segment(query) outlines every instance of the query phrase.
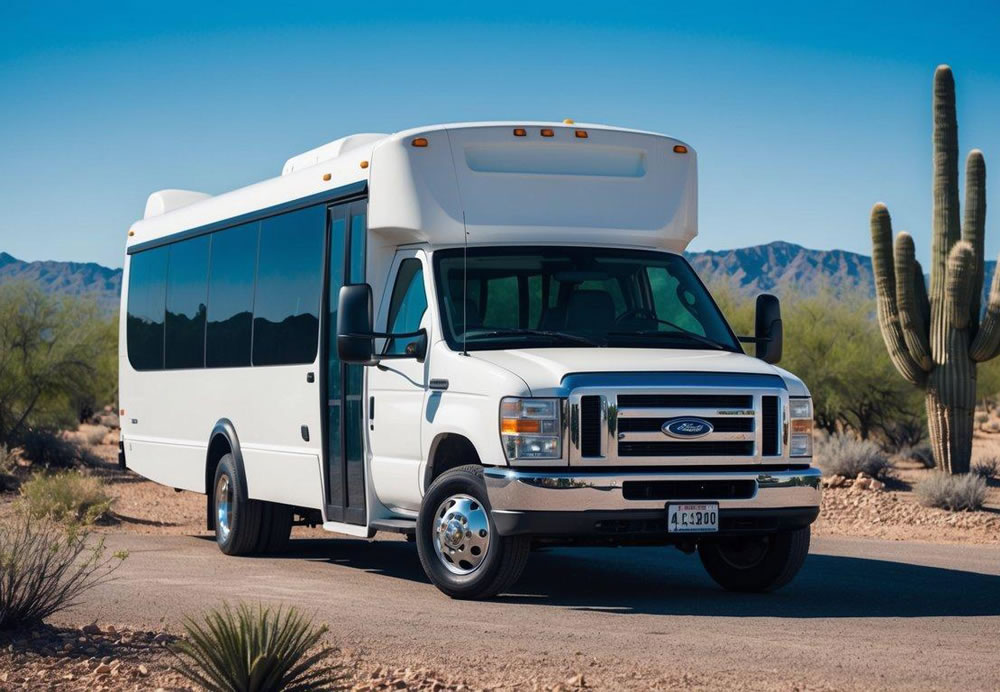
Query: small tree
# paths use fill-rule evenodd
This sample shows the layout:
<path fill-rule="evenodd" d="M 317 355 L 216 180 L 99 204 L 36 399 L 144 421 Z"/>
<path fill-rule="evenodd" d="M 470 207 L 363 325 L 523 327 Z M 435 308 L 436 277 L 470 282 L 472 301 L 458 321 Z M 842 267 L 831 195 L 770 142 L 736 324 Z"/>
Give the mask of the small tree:
<path fill-rule="evenodd" d="M 116 343 L 113 322 L 101 318 L 95 306 L 79 299 L 58 299 L 47 295 L 35 286 L 26 283 L 0 286 L 0 443 L 15 444 L 30 428 L 69 425 L 75 421 L 80 407 L 84 402 L 97 403 L 96 398 L 110 396 L 116 389 L 115 359 Z"/>

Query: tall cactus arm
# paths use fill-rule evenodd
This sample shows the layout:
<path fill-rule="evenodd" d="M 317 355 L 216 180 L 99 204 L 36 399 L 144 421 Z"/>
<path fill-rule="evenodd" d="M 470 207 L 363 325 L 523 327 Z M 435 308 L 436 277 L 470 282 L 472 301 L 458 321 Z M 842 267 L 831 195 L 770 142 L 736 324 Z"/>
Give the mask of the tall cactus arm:
<path fill-rule="evenodd" d="M 896 299 L 896 292 L 892 248 L 892 237 L 891 219 L 888 211 L 884 204 L 878 203 L 873 207 L 871 215 L 871 229 L 873 244 L 873 252 L 872 259 L 877 301 L 877 313 L 882 334 L 891 360 L 897 369 L 904 378 L 915 385 L 921 385 L 926 379 L 926 372 L 918 365 L 907 348 L 900 323 Z"/>
<path fill-rule="evenodd" d="M 960 236 L 960 216 L 958 186 L 958 141 L 954 79 L 950 66 L 942 65 L 936 69 L 933 82 L 933 178 L 932 255 L 930 300 L 933 314 L 937 312 L 935 307 L 943 303 L 947 261 L 950 250 Z"/>
<path fill-rule="evenodd" d="M 970 356 L 974 361 L 979 362 L 990 360 L 1000 354 L 1000 271 L 995 269 L 991 284 L 986 311 L 978 331 L 970 346 Z"/>
<path fill-rule="evenodd" d="M 923 285 L 923 277 L 914 275 L 917 270 L 913 239 L 909 233 L 901 232 L 897 237 L 895 245 L 895 280 L 897 304 L 900 324 L 907 349 L 918 365 L 925 371 L 930 371 L 933 366 L 928 339 L 927 323 L 924 319 L 923 307 L 920 302 L 921 298 L 926 302 L 926 295 L 917 295 L 918 287 L 917 280 Z"/>
<path fill-rule="evenodd" d="M 967 328 L 970 322 L 969 304 L 973 290 L 972 280 L 974 273 L 974 253 L 971 245 L 964 241 L 959 241 L 953 248 L 949 255 L 946 280 L 945 293 L 944 313 L 948 323 L 953 329 L 961 330 Z"/>
<path fill-rule="evenodd" d="M 984 279 L 984 245 L 986 202 L 985 184 L 986 180 L 986 171 L 984 157 L 980 150 L 974 149 L 967 156 L 965 185 L 966 193 L 962 233 L 962 239 L 971 245 L 975 254 L 975 271 L 972 284 L 978 289 L 973 295 L 970 310 L 970 317 L 974 326 L 979 324 L 981 305 L 981 297 L 979 291 Z"/>

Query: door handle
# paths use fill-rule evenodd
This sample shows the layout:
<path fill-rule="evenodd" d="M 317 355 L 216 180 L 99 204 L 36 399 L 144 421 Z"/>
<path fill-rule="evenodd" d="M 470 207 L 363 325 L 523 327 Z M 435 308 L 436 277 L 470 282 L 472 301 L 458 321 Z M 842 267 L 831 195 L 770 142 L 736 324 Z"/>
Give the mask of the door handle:
<path fill-rule="evenodd" d="M 369 402 L 369 419 L 374 421 L 375 413 L 375 397 L 370 395 Z"/>

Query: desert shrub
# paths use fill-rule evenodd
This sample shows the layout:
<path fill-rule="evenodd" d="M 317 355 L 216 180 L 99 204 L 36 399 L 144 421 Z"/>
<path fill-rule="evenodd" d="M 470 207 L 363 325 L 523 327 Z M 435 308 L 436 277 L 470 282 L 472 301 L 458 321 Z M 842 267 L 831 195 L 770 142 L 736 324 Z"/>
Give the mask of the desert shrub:
<path fill-rule="evenodd" d="M 972 474 L 979 476 L 987 480 L 994 479 L 1000 479 L 1000 458 L 994 457 L 986 457 L 978 460 L 973 464 L 971 470 Z"/>
<path fill-rule="evenodd" d="M 860 472 L 876 478 L 883 478 L 888 475 L 891 466 L 888 458 L 878 445 L 869 440 L 862 440 L 847 434 L 837 433 L 819 443 L 816 451 L 817 463 L 826 476 L 838 475 L 848 477 L 856 477 Z"/>
<path fill-rule="evenodd" d="M 108 429 L 102 425 L 95 429 L 87 432 L 85 436 L 85 439 L 88 445 L 93 446 L 97 446 L 102 445 L 108 433 Z"/>
<path fill-rule="evenodd" d="M 209 611 L 200 622 L 188 617 L 183 621 L 187 637 L 172 648 L 178 659 L 177 670 L 194 683 L 211 691 L 231 691 L 252 692 L 270 690 L 314 690 L 332 685 L 338 678 L 330 668 L 317 668 L 316 664 L 329 652 L 326 648 L 307 655 L 327 630 L 325 626 L 313 629 L 310 621 L 294 608 L 273 610 L 269 607 L 241 604 L 234 610 L 226 603 L 222 609 Z"/>
<path fill-rule="evenodd" d="M 35 465 L 50 469 L 70 469 L 80 464 L 89 465 L 94 465 L 95 459 L 91 453 L 75 441 L 64 437 L 57 432 L 46 429 L 33 429 L 26 432 L 21 438 L 23 457 Z"/>
<path fill-rule="evenodd" d="M 66 471 L 52 474 L 39 473 L 35 475 L 22 486 L 21 493 L 28 513 L 34 518 L 47 518 L 59 522 L 75 522 L 90 524 L 108 515 L 113 501 L 100 479 L 73 471 Z"/>
<path fill-rule="evenodd" d="M 0 491 L 15 490 L 18 486 L 18 479 L 13 475 L 17 465 L 17 455 L 15 451 L 0 443 Z"/>
<path fill-rule="evenodd" d="M 0 443 L 23 444 L 22 437 L 32 428 L 55 429 L 76 425 L 81 409 L 93 408 L 115 399 L 117 352 L 116 321 L 101 317 L 92 301 L 50 296 L 30 283 L 14 283 L 0 286 Z"/>
<path fill-rule="evenodd" d="M 975 423 L 981 425 L 989 421 L 990 417 L 988 413 L 984 412 L 977 412 L 974 417 Z"/>
<path fill-rule="evenodd" d="M 924 444 L 916 446 L 906 447 L 900 450 L 897 454 L 898 458 L 914 461 L 918 463 L 925 468 L 931 469 L 936 466 L 932 451 L 929 445 Z"/>
<path fill-rule="evenodd" d="M 981 508 L 985 499 L 987 491 L 987 484 L 985 479 L 975 474 L 960 474 L 954 475 L 941 472 L 935 472 L 916 484 L 915 491 L 919 502 L 925 506 L 941 508 L 953 511 L 976 510 Z"/>
<path fill-rule="evenodd" d="M 106 554 L 103 538 L 90 544 L 90 534 L 78 527 L 65 528 L 48 521 L 40 521 L 21 513 L 12 520 L 0 523 L 0 630 L 14 630 L 34 625 L 55 613 L 76 604 L 83 593 L 108 579 L 126 557 L 127 553 Z"/>

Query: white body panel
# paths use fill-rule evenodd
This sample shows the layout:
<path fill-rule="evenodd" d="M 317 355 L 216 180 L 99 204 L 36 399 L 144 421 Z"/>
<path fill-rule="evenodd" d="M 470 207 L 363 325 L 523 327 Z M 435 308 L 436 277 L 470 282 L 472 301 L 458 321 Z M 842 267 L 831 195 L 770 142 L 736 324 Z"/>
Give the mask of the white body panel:
<path fill-rule="evenodd" d="M 365 488 L 367 519 L 364 526 L 329 520 L 325 513 L 323 430 L 327 413 L 322 384 L 324 368 L 322 347 L 313 362 L 304 365 L 136 372 L 127 357 L 126 318 L 120 321 L 120 378 L 123 438 L 128 467 L 153 480 L 180 489 L 206 493 L 206 460 L 213 427 L 227 419 L 239 438 L 249 497 L 323 511 L 326 529 L 370 536 L 372 520 L 415 516 L 424 492 L 428 466 L 443 435 L 461 436 L 470 442 L 484 465 L 507 465 L 498 430 L 499 400 L 507 396 L 550 396 L 568 374 L 611 372 L 728 372 L 781 375 L 791 395 L 808 395 L 799 379 L 746 355 L 700 350 L 558 348 L 458 353 L 444 341 L 431 265 L 435 249 L 463 245 L 562 244 L 644 248 L 681 253 L 697 232 L 696 153 L 671 137 L 599 126 L 540 123 L 488 123 L 427 127 L 390 135 L 354 135 L 288 159 L 281 176 L 215 197 L 181 191 L 162 191 L 151 196 L 144 218 L 129 229 L 121 315 L 127 314 L 131 253 L 168 238 L 237 223 L 257 213 L 307 200 L 320 204 L 335 191 L 350 188 L 367 193 L 367 279 L 374 291 L 377 330 L 384 331 L 390 290 L 400 261 L 411 256 L 422 260 L 428 307 L 420 326 L 429 334 L 426 361 L 398 360 L 365 370 Z M 431 389 L 432 380 L 448 380 L 447 390 Z M 378 402 L 374 420 L 367 415 L 371 396 Z M 514 126 L 528 129 L 530 137 L 513 137 Z M 539 138 L 541 127 L 553 129 L 553 137 Z M 320 331 L 329 333 L 331 326 L 322 315 Z M 416 137 L 427 139 L 427 147 L 412 146 Z M 567 465 L 563 462 L 537 462 L 536 466 Z"/>

